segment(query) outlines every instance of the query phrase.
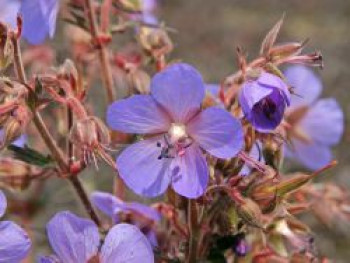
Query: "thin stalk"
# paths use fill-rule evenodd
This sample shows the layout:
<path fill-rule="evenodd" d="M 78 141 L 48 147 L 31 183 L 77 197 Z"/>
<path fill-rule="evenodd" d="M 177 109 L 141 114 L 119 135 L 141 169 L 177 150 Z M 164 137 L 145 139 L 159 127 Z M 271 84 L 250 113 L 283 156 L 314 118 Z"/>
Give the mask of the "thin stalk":
<path fill-rule="evenodd" d="M 92 3 L 92 0 L 85 0 L 85 7 L 89 23 L 90 31 L 92 38 L 93 42 L 97 47 L 97 51 L 101 67 L 103 84 L 107 94 L 107 100 L 109 104 L 115 101 L 116 97 L 114 91 L 114 86 L 112 73 L 108 56 L 108 51 L 104 44 L 99 40 L 99 27 L 96 16 L 95 10 Z M 116 173 L 113 191 L 117 197 L 123 200 L 125 195 L 125 184 L 121 179 L 118 173 Z"/>
<path fill-rule="evenodd" d="M 34 110 L 33 115 L 33 121 L 38 131 L 45 143 L 47 147 L 56 161 L 62 172 L 67 174 L 69 180 L 72 184 L 74 188 L 91 218 L 96 224 L 96 225 L 101 226 L 100 222 L 86 193 L 81 183 L 77 177 L 69 173 L 69 165 L 67 162 L 67 158 L 58 146 L 56 142 L 52 136 L 38 111 Z M 11 39 L 13 44 L 14 50 L 14 65 L 16 73 L 20 81 L 25 85 L 27 81 L 22 61 L 20 47 L 18 37 L 14 35 Z"/>
<path fill-rule="evenodd" d="M 188 202 L 188 218 L 189 238 L 189 245 L 187 258 L 186 262 L 189 263 L 196 263 L 197 261 L 197 255 L 198 245 L 199 233 L 198 214 L 198 210 L 197 205 L 195 200 L 189 199 Z"/>

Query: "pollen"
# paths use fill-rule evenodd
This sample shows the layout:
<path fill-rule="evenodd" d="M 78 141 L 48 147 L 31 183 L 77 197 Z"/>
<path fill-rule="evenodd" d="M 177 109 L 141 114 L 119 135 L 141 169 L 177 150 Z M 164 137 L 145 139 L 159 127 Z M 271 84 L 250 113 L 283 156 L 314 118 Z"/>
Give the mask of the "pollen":
<path fill-rule="evenodd" d="M 170 128 L 168 132 L 172 140 L 177 141 L 184 138 L 188 137 L 186 132 L 186 128 L 183 124 L 173 123 Z"/>

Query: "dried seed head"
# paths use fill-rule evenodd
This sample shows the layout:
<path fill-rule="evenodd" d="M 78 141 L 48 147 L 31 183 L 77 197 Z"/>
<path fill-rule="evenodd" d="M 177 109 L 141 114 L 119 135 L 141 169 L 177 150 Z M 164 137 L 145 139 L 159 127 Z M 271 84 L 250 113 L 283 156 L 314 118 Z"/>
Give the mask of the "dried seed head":
<path fill-rule="evenodd" d="M 153 57 L 158 58 L 172 51 L 173 47 L 173 45 L 167 33 L 164 29 L 160 28 L 142 27 L 141 26 L 139 33 L 139 40 L 141 44 L 146 51 L 150 52 Z"/>
<path fill-rule="evenodd" d="M 8 28 L 5 24 L 1 23 L 0 24 L 0 70 L 4 69 L 12 62 L 13 58 L 13 45 L 10 39 L 9 34 Z"/>

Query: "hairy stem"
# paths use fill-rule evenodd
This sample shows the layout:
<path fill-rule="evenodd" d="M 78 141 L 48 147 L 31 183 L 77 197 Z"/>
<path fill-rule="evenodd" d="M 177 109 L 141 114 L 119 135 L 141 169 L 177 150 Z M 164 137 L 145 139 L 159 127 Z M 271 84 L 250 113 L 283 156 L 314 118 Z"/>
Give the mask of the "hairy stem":
<path fill-rule="evenodd" d="M 33 115 L 33 121 L 38 131 L 52 155 L 56 161 L 60 169 L 63 173 L 67 174 L 69 180 L 72 184 L 74 188 L 82 202 L 86 210 L 90 216 L 93 221 L 99 226 L 101 225 L 96 213 L 81 183 L 76 176 L 69 174 L 69 165 L 67 162 L 67 158 L 58 146 L 56 142 L 52 136 L 38 111 L 34 110 Z M 21 57 L 20 47 L 18 38 L 14 35 L 11 39 L 13 44 L 14 50 L 14 65 L 16 73 L 20 81 L 25 85 L 27 81 Z"/>
<path fill-rule="evenodd" d="M 92 38 L 94 44 L 96 45 L 102 73 L 103 85 L 106 91 L 107 95 L 107 100 L 109 104 L 115 101 L 116 97 L 114 91 L 114 86 L 112 73 L 108 56 L 108 51 L 106 47 L 99 39 L 99 28 L 94 7 L 93 6 L 92 0 L 85 0 L 85 7 L 89 23 L 90 31 Z M 116 196 L 121 199 L 124 199 L 125 191 L 125 186 L 118 173 L 115 175 L 115 179 L 113 191 L 114 191 Z"/>

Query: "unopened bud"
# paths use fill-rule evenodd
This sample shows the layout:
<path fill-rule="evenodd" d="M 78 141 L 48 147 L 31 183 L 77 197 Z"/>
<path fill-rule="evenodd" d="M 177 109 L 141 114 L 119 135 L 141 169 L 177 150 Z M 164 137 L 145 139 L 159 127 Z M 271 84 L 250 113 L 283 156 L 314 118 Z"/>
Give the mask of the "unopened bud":
<path fill-rule="evenodd" d="M 307 41 L 305 41 L 301 43 L 297 42 L 289 43 L 273 47 L 270 51 L 270 55 L 272 59 L 272 61 L 276 61 L 287 57 L 300 54 L 306 42 Z"/>
<path fill-rule="evenodd" d="M 150 52 L 153 57 L 157 58 L 168 53 L 172 51 L 173 47 L 173 45 L 167 33 L 164 29 L 160 28 L 153 28 L 144 26 L 140 28 L 139 35 L 139 40 L 142 46 L 146 51 Z"/>
<path fill-rule="evenodd" d="M 22 133 L 22 129 L 21 125 L 19 121 L 12 117 L 7 120 L 6 124 L 3 129 L 3 135 L 1 139 L 0 145 L 0 149 L 2 149 L 6 147 L 18 138 Z"/>
<path fill-rule="evenodd" d="M 58 72 L 59 77 L 61 77 L 67 80 L 71 80 L 72 79 L 76 81 L 77 83 L 78 77 L 78 72 L 75 66 L 73 61 L 69 59 L 66 59 L 64 63 L 59 67 Z"/>
<path fill-rule="evenodd" d="M 280 147 L 279 143 L 274 140 L 269 140 L 263 143 L 263 154 L 266 164 L 272 167 L 278 171 L 282 163 L 283 158 L 282 151 L 282 147 Z"/>

